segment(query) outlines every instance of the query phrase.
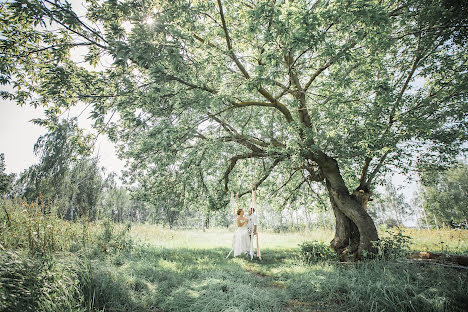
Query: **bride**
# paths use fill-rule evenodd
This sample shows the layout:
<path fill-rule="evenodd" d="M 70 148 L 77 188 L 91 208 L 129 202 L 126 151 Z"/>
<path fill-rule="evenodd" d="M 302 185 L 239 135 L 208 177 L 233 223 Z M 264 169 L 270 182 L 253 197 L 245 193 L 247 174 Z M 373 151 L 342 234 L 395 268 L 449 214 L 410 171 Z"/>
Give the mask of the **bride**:
<path fill-rule="evenodd" d="M 248 254 L 250 250 L 250 240 L 248 230 L 248 218 L 244 217 L 244 213 L 243 209 L 237 209 L 237 217 L 236 222 L 238 227 L 233 238 L 232 247 L 234 251 L 234 257 L 238 256 L 244 253 Z"/>

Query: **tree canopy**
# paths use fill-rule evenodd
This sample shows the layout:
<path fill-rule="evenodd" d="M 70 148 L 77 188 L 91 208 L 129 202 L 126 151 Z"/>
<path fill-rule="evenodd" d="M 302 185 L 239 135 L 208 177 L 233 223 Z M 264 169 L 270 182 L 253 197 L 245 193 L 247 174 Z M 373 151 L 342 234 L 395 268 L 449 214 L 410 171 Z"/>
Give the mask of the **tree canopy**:
<path fill-rule="evenodd" d="M 467 133 L 467 55 L 466 46 L 467 6 L 459 2 L 442 0 L 366 1 L 287 1 L 255 0 L 237 1 L 134 0 L 126 1 L 87 1 L 86 17 L 79 17 L 68 2 L 47 0 L 17 1 L 2 4 L 1 14 L 3 58 L 0 62 L 3 82 L 11 83 L 16 91 L 12 94 L 2 93 L 21 104 L 46 105 L 51 113 L 58 114 L 79 102 L 89 103 L 96 126 L 120 145 L 122 156 L 129 160 L 129 175 L 137 180 L 141 177 L 151 176 L 168 181 L 175 176 L 189 203 L 205 202 L 215 210 L 227 203 L 229 190 L 247 195 L 252 187 L 262 187 L 273 193 L 280 191 L 294 194 L 288 200 L 303 196 L 314 181 L 327 187 L 337 221 L 336 248 L 343 249 L 350 237 L 358 241 L 360 250 L 371 248 L 370 242 L 378 238 L 373 222 L 364 209 L 370 189 L 383 172 L 397 168 L 408 170 L 419 164 L 448 165 L 463 148 Z M 72 56 L 79 47 L 88 51 L 82 60 Z"/>

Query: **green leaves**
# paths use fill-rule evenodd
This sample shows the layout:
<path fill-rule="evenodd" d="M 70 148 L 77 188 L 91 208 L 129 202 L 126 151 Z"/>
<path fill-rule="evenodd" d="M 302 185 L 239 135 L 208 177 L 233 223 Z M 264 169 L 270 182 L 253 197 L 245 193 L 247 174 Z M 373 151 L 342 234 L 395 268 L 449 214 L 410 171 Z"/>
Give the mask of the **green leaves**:
<path fill-rule="evenodd" d="M 53 115 L 82 101 L 90 105 L 95 126 L 120 144 L 121 156 L 129 160 L 129 177 L 177 175 L 177 186 L 184 185 L 186 195 L 209 202 L 223 201 L 225 184 L 232 190 L 247 193 L 244 180 L 280 187 L 295 169 L 306 176 L 315 170 L 316 163 L 310 157 L 311 153 L 323 152 L 336 159 L 350 184 L 356 184 L 365 158 L 369 156 L 369 183 L 390 164 L 407 170 L 416 153 L 423 160 L 451 162 L 466 140 L 466 48 L 461 37 L 467 21 L 460 13 L 465 7 L 442 1 L 304 1 L 256 2 L 221 1 L 221 8 L 213 1 L 144 1 L 88 1 L 86 18 L 79 17 L 68 3 L 14 2 L 3 4 L 0 16 L 4 38 L 0 39 L 6 57 L 0 60 L 0 83 L 12 82 L 15 90 L 12 94 L 2 93 L 2 97 L 13 98 L 21 104 L 47 105 Z M 292 179 L 290 192 L 305 192 L 306 183 Z M 82 56 L 83 64 L 72 54 L 81 46 L 87 47 Z M 251 175 L 251 166 L 260 168 L 258 174 Z M 109 114 L 115 114 L 119 119 L 108 122 Z"/>
<path fill-rule="evenodd" d="M 437 172 L 428 172 L 422 176 L 423 195 L 423 203 L 425 211 L 438 218 L 442 222 L 450 223 L 448 221 L 460 222 L 464 222 L 466 218 L 468 205 L 467 201 L 468 185 L 468 166 L 465 164 L 459 164 L 445 171 Z"/>

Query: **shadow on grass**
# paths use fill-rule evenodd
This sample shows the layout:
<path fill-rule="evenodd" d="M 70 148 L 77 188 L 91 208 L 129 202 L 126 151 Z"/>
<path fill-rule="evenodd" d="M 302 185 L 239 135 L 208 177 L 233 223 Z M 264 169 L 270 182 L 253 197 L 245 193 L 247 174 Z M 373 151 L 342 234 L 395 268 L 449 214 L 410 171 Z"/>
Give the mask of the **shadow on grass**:
<path fill-rule="evenodd" d="M 263 260 L 250 260 L 247 256 L 226 259 L 229 248 L 197 249 L 180 248 L 174 249 L 143 246 L 138 246 L 128 253 L 115 254 L 103 259 L 95 259 L 90 262 L 93 272 L 93 281 L 89 290 L 96 310 L 119 311 L 318 311 L 464 311 L 468 297 L 468 273 L 448 270 L 436 267 L 420 267 L 406 263 L 370 261 L 345 266 L 337 263 L 320 263 L 305 265 L 298 260 L 297 250 L 271 249 L 262 250 Z"/>
<path fill-rule="evenodd" d="M 286 298 L 284 290 L 271 287 L 269 281 L 259 278 L 247 270 L 250 265 L 271 266 L 273 262 L 250 261 L 247 257 L 225 259 L 229 249 L 225 248 L 203 249 L 190 249 L 184 248 L 172 249 L 142 246 L 138 246 L 131 252 L 112 255 L 104 259 L 95 259 L 90 262 L 89 275 L 83 285 L 89 285 L 85 290 L 86 302 L 96 310 L 117 311 L 131 310 L 142 311 L 219 311 L 227 310 L 238 311 L 282 311 Z M 272 252 L 278 261 L 281 257 Z M 285 253 L 282 258 L 286 257 Z"/>
<path fill-rule="evenodd" d="M 304 304 L 312 310 L 329 311 L 466 311 L 468 307 L 468 273 L 434 266 L 420 267 L 412 264 L 386 261 L 369 261 L 349 265 L 320 263 L 310 266 L 310 269 L 296 273 L 290 272 L 287 277 L 286 286 L 293 302 Z M 304 306 L 297 305 L 297 311 L 304 311 Z"/>

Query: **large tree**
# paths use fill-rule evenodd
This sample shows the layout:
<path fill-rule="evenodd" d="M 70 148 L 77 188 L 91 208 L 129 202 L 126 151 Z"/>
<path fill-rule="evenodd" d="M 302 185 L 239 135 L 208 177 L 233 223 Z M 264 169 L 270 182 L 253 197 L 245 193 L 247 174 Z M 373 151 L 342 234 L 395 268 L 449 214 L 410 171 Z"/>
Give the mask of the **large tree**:
<path fill-rule="evenodd" d="M 97 126 L 122 146 L 121 153 L 129 159 L 130 173 L 137 177 L 172 172 L 184 186 L 188 203 L 207 198 L 211 207 L 217 208 L 226 203 L 229 190 L 248 195 L 251 186 L 300 193 L 312 182 L 322 183 L 327 190 L 336 219 L 336 233 L 332 244 L 339 253 L 360 254 L 364 250 L 370 250 L 378 236 L 374 223 L 365 208 L 372 186 L 383 172 L 397 168 L 408 170 L 415 161 L 447 163 L 459 152 L 466 138 L 467 100 L 466 3 L 444 0 L 317 1 L 305 0 L 226 0 L 208 1 L 168 0 L 88 1 L 86 17 L 79 17 L 67 2 L 48 0 L 15 0 L 2 4 L 1 22 L 3 57 L 0 63 L 3 81 L 12 82 L 16 93 L 3 95 L 21 103 L 46 104 L 58 113 L 80 101 L 90 103 Z M 84 59 L 76 57 L 77 49 L 89 49 Z M 92 71 L 83 62 L 98 66 Z M 110 119 L 117 111 L 119 119 Z"/>

